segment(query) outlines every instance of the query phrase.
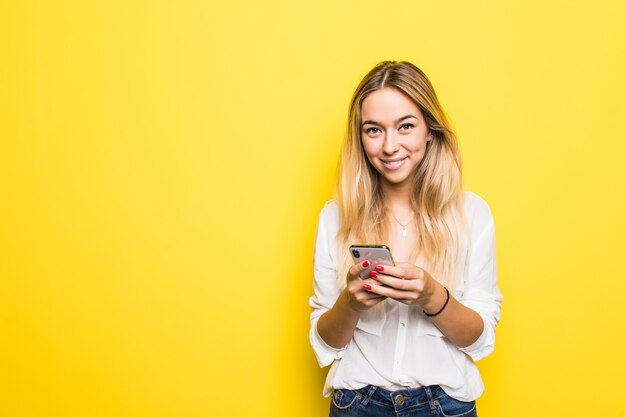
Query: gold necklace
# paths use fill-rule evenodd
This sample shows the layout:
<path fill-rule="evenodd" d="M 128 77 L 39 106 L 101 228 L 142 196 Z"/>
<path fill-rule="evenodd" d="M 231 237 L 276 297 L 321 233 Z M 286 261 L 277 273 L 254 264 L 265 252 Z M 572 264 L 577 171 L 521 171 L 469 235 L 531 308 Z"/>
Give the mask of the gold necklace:
<path fill-rule="evenodd" d="M 402 226 L 402 236 L 405 237 L 407 236 L 406 226 L 407 226 L 414 220 L 415 216 L 415 215 L 412 216 L 410 220 L 406 224 L 402 224 L 396 217 L 392 212 L 391 214 L 395 221 L 401 226 Z"/>

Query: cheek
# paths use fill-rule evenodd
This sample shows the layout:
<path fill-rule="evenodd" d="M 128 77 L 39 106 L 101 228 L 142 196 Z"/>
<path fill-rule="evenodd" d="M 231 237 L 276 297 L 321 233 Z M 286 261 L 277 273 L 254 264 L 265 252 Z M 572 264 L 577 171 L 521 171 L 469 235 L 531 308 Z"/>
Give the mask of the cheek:
<path fill-rule="evenodd" d="M 378 152 L 377 146 L 374 142 L 367 140 L 362 140 L 362 143 L 364 151 L 368 159 L 372 156 L 377 154 Z"/>
<path fill-rule="evenodd" d="M 426 150 L 426 142 L 422 143 L 419 144 L 419 145 L 415 147 L 414 152 L 422 154 L 424 154 Z"/>
<path fill-rule="evenodd" d="M 407 146 L 412 152 L 423 153 L 425 152 L 427 144 L 427 137 L 419 136 L 414 138 Z"/>

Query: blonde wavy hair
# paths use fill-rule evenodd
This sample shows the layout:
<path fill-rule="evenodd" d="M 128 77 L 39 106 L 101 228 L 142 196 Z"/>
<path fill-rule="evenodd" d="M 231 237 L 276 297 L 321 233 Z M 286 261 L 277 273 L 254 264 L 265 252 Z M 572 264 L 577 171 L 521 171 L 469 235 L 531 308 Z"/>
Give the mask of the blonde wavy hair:
<path fill-rule="evenodd" d="M 461 161 L 456 136 L 428 78 L 420 69 L 408 62 L 385 61 L 374 67 L 363 79 L 357 88 L 351 100 L 346 137 L 341 151 L 335 196 L 339 206 L 341 222 L 337 238 L 339 259 L 343 259 L 343 269 L 339 275 L 339 285 L 345 286 L 345 274 L 351 263 L 348 247 L 352 244 L 384 244 L 387 239 L 389 227 L 378 173 L 368 160 L 364 152 L 361 139 L 361 104 L 368 95 L 377 90 L 385 88 L 397 89 L 413 101 L 422 111 L 432 138 L 428 143 L 424 157 L 416 169 L 412 179 L 413 186 L 410 201 L 415 214 L 414 228 L 419 239 L 412 258 L 438 281 L 452 290 L 455 285 L 457 266 L 465 228 L 462 207 Z"/>

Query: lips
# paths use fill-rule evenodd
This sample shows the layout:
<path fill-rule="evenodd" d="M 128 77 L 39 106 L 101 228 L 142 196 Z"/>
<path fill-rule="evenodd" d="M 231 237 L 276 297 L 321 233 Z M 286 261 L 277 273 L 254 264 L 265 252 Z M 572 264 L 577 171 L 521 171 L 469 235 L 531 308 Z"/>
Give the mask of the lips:
<path fill-rule="evenodd" d="M 381 163 L 382 162 L 384 167 L 390 170 L 395 170 L 400 168 L 404 163 L 407 159 L 409 157 L 405 157 L 401 158 L 398 158 L 390 160 L 385 160 L 381 159 Z"/>

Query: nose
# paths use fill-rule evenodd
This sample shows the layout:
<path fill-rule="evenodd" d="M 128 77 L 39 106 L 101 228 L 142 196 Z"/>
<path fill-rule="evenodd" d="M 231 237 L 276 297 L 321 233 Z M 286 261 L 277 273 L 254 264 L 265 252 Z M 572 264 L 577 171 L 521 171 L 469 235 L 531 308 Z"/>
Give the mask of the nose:
<path fill-rule="evenodd" d="M 383 147 L 383 151 L 384 153 L 389 155 L 393 154 L 398 151 L 399 147 L 399 144 L 394 132 L 388 130 L 385 136 L 385 141 Z"/>

